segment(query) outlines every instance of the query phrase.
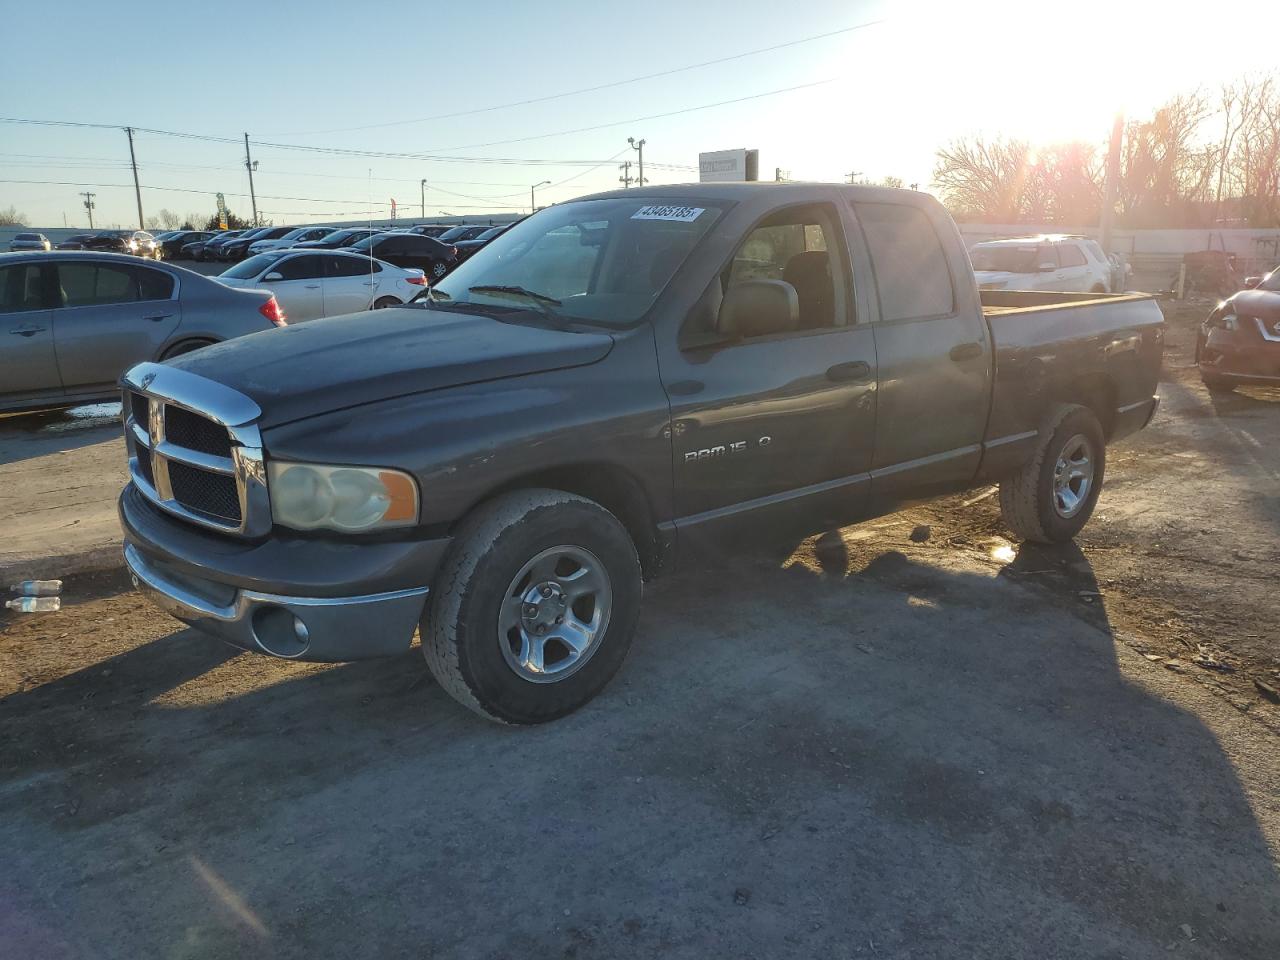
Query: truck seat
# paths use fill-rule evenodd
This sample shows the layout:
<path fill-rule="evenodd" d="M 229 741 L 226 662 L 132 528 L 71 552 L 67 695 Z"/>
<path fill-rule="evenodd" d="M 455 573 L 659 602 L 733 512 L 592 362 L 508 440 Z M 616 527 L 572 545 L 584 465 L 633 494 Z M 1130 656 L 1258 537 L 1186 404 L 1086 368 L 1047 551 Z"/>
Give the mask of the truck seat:
<path fill-rule="evenodd" d="M 815 329 L 834 326 L 834 294 L 830 268 L 830 257 L 827 251 L 809 251 L 792 256 L 786 263 L 782 279 L 796 289 L 799 302 L 799 329 Z"/>

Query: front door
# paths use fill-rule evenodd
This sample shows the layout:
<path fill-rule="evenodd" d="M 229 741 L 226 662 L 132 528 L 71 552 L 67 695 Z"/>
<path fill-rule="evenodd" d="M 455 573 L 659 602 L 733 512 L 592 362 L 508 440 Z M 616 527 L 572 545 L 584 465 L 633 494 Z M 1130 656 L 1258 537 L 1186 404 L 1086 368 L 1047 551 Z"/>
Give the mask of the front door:
<path fill-rule="evenodd" d="M 271 290 L 284 309 L 290 323 L 317 319 L 326 316 L 325 295 L 323 285 L 324 265 L 322 256 L 318 254 L 287 256 L 274 264 L 266 275 L 279 274 L 281 279 L 262 283 L 263 288 Z"/>
<path fill-rule="evenodd" d="M 771 532 L 810 532 L 856 519 L 863 505 L 874 443 L 876 358 L 871 327 L 857 322 L 847 244 L 833 205 L 813 204 L 777 210 L 751 230 L 727 267 L 711 282 L 678 338 L 658 338 L 660 373 L 671 404 L 676 522 L 682 546 L 724 542 L 725 537 L 750 529 L 753 540 Z M 801 313 L 796 330 L 726 342 L 715 330 L 719 302 L 731 285 L 752 280 L 781 280 L 795 287 Z"/>
<path fill-rule="evenodd" d="M 9 400 L 62 396 L 62 389 L 55 357 L 52 312 L 50 308 L 51 268 L 35 263 L 19 263 L 0 268 L 0 399 L 0 408 Z"/>
<path fill-rule="evenodd" d="M 96 261 L 58 261 L 58 306 L 53 312 L 56 349 L 63 387 L 69 396 L 112 389 L 122 373 L 136 363 L 154 359 L 180 320 L 180 310 L 174 278 L 170 273 L 142 266 Z"/>

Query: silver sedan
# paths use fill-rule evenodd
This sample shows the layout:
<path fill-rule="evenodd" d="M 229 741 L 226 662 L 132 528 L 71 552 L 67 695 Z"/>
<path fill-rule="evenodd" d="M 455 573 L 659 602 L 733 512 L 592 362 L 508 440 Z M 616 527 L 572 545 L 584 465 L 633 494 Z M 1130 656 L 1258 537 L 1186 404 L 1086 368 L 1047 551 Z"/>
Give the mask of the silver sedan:
<path fill-rule="evenodd" d="M 292 323 L 404 304 L 427 288 L 423 270 L 402 268 L 367 256 L 327 250 L 285 250 L 266 252 L 253 256 L 230 268 L 215 279 L 231 287 L 268 290 L 276 296 Z"/>
<path fill-rule="evenodd" d="M 270 292 L 234 290 L 191 271 L 167 264 L 143 263 L 128 255 L 86 252 L 55 252 L 39 254 L 0 253 L 0 410 L 7 411 L 81 403 L 118 397 L 117 380 L 124 371 L 143 360 L 162 360 L 219 341 L 284 325 L 284 313 Z"/>

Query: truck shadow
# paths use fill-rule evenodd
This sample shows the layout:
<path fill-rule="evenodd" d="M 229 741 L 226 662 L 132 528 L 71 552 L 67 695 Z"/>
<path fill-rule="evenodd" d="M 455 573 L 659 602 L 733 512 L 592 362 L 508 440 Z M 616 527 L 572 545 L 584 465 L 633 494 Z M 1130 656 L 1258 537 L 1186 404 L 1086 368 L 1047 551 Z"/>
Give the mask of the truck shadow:
<path fill-rule="evenodd" d="M 1122 674 L 1101 595 L 1081 612 L 1025 581 L 1048 562 L 1068 571 L 1077 594 L 1098 586 L 1075 547 L 1028 551 L 991 576 L 952 564 L 943 550 L 927 563 L 837 530 L 779 556 L 742 557 L 651 585 L 634 650 L 610 689 L 585 709 L 549 726 L 511 731 L 473 717 L 426 680 L 418 650 L 396 659 L 332 667 L 285 664 L 234 654 L 192 631 L 179 631 L 0 702 L 3 832 L 17 890 L 77 890 L 57 906 L 34 893 L 0 906 L 71 943 L 91 942 L 111 954 L 159 955 L 195 941 L 211 955 L 354 955 L 372 941 L 386 954 L 621 956 L 641 954 L 845 956 L 852 943 L 887 956 L 1155 956 L 1194 939 L 1197 955 L 1272 958 L 1280 952 L 1280 878 L 1232 761 L 1217 742 L 1225 720 L 1211 701 L 1202 719 Z M 1275 775 L 1275 750 L 1255 748 L 1255 784 Z"/>

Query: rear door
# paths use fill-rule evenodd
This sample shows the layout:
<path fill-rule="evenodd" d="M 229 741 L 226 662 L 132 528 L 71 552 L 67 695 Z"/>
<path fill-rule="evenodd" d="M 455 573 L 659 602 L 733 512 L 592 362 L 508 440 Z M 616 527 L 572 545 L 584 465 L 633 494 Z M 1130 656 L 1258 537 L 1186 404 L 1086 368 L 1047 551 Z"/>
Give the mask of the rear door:
<path fill-rule="evenodd" d="M 876 280 L 878 311 L 874 325 L 878 375 L 876 432 L 871 485 L 875 499 L 893 501 L 964 486 L 976 474 L 988 411 L 992 360 L 988 332 L 958 233 L 942 213 L 912 204 L 858 203 L 853 207 L 867 241 Z"/>
<path fill-rule="evenodd" d="M 120 263 L 89 261 L 59 261 L 56 267 L 58 279 L 57 301 L 60 305 L 54 309 L 54 338 L 63 386 L 69 395 L 113 387 L 122 372 L 137 362 L 154 359 L 181 319 L 176 279 L 166 271 Z"/>
<path fill-rule="evenodd" d="M 60 397 L 63 392 L 56 361 L 50 293 L 53 279 L 52 266 L 33 263 L 18 263 L 0 267 L 0 408 L 8 401 L 21 398 Z"/>
<path fill-rule="evenodd" d="M 375 260 L 339 255 L 326 255 L 321 257 L 324 263 L 324 307 L 326 317 L 358 312 L 368 309 L 377 297 L 385 272 Z"/>
<path fill-rule="evenodd" d="M 850 270 L 849 248 L 835 204 L 820 202 L 776 210 L 751 228 L 730 261 L 714 279 L 676 338 L 658 337 L 660 373 L 671 404 L 677 526 L 682 540 L 721 542 L 722 536 L 748 528 L 759 534 L 776 525 L 814 530 L 855 520 L 864 505 L 875 434 L 875 351 L 871 326 L 862 322 Z M 801 310 L 798 330 L 726 342 L 711 329 L 725 290 L 749 280 L 781 280 L 795 287 Z"/>
<path fill-rule="evenodd" d="M 326 315 L 325 293 L 323 284 L 324 264 L 322 256 L 317 254 L 301 254 L 286 257 L 274 263 L 265 276 L 278 273 L 282 279 L 263 283 L 262 288 L 271 290 L 284 308 L 290 322 L 317 319 Z"/>
<path fill-rule="evenodd" d="M 1067 291 L 1088 292 L 1094 284 L 1085 254 L 1078 244 L 1068 241 L 1056 245 L 1060 264 L 1059 274 L 1062 278 L 1060 289 Z"/>
<path fill-rule="evenodd" d="M 1066 276 L 1061 269 L 1057 245 L 1050 243 L 1044 243 L 1039 246 L 1036 253 L 1036 261 L 1038 281 L 1032 289 L 1061 291 L 1066 289 Z"/>

